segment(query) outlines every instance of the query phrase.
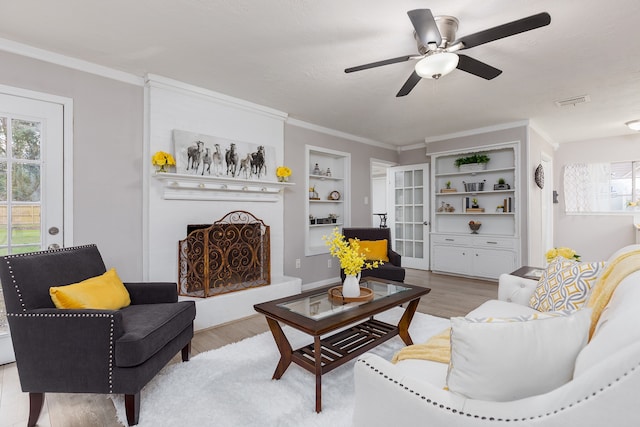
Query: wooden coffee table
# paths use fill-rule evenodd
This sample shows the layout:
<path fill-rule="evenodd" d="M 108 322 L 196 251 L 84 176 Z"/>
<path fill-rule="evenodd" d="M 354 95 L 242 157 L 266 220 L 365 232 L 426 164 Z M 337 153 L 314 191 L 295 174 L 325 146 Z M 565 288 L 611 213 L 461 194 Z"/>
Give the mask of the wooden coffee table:
<path fill-rule="evenodd" d="M 328 290 L 338 284 L 322 287 L 293 296 L 254 305 L 255 310 L 265 316 L 281 355 L 279 362 L 273 375 L 273 379 L 280 379 L 292 362 L 315 374 L 316 380 L 316 412 L 321 412 L 321 376 L 399 334 L 406 345 L 413 344 L 408 329 L 417 308 L 420 298 L 431 291 L 427 288 L 374 278 L 362 278 L 360 286 L 370 288 L 374 292 L 373 300 L 366 302 L 345 302 L 329 297 Z M 314 337 L 313 344 L 294 350 L 282 330 L 280 324 L 288 325 Z M 373 316 L 405 303 L 408 303 L 402 317 L 396 326 L 377 320 Z M 347 328 L 331 335 L 327 335 L 346 326 Z"/>

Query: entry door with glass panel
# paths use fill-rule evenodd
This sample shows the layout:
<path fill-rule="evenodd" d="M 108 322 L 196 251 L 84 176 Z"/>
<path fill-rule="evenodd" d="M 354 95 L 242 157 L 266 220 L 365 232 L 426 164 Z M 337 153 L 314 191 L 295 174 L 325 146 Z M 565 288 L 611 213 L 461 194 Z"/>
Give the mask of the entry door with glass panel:
<path fill-rule="evenodd" d="M 429 270 L 429 199 L 428 195 L 429 183 L 429 164 L 423 164 L 415 165 L 392 167 L 388 169 L 389 200 L 391 204 L 389 208 L 389 225 L 392 229 L 393 249 L 402 255 L 402 267 Z"/>
<path fill-rule="evenodd" d="M 12 95 L 0 94 L 0 255 L 16 254 L 40 250 L 46 247 L 63 247 L 63 105 L 55 103 L 42 101 Z M 0 287 L 0 364 L 15 361 L 11 344 L 2 294 Z"/>
<path fill-rule="evenodd" d="M 0 254 L 5 255 L 35 251 L 51 247 L 63 247 L 63 116 L 62 105 L 15 96 L 0 94 Z"/>

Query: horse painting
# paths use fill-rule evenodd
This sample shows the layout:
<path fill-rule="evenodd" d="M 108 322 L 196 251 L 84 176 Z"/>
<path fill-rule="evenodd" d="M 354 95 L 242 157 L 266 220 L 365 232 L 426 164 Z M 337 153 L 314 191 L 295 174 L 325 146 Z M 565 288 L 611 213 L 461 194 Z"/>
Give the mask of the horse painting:
<path fill-rule="evenodd" d="M 243 174 L 244 172 L 244 178 L 248 180 L 252 173 L 251 166 L 251 155 L 252 154 L 248 153 L 245 158 L 241 159 L 240 162 L 240 167 L 239 174 Z"/>
<path fill-rule="evenodd" d="M 198 168 L 199 168 L 203 151 L 204 142 L 200 141 L 196 141 L 192 146 L 188 147 L 187 152 L 187 157 L 188 157 L 186 170 L 193 169 L 197 173 Z"/>
<path fill-rule="evenodd" d="M 222 175 L 223 165 L 222 155 L 221 153 L 220 144 L 215 144 L 214 147 L 215 150 L 212 156 L 212 160 L 214 169 L 214 175 L 218 176 Z"/>
<path fill-rule="evenodd" d="M 255 153 L 251 153 L 251 166 L 252 174 L 256 175 L 259 179 L 263 173 L 266 175 L 267 170 L 265 161 L 264 146 L 260 145 Z"/>
<path fill-rule="evenodd" d="M 230 148 L 226 150 L 225 154 L 225 158 L 227 169 L 227 175 L 231 174 L 232 178 L 236 176 L 237 167 L 238 163 L 238 155 L 236 151 L 236 144 L 231 142 Z"/>
<path fill-rule="evenodd" d="M 211 149 L 207 147 L 207 148 L 204 149 L 204 154 L 202 158 L 203 167 L 201 175 L 204 175 L 206 169 L 209 175 L 211 175 L 211 166 L 212 160 L 211 153 Z"/>

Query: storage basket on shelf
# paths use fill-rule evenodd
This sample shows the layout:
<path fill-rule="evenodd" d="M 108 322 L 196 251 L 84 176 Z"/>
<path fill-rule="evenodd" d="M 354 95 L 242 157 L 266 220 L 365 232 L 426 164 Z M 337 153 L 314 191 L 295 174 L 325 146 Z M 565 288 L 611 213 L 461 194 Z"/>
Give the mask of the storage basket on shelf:
<path fill-rule="evenodd" d="M 463 182 L 465 188 L 465 192 L 469 192 L 484 191 L 484 187 L 486 180 L 482 180 L 484 181 L 478 182 L 468 183 L 464 181 Z"/>

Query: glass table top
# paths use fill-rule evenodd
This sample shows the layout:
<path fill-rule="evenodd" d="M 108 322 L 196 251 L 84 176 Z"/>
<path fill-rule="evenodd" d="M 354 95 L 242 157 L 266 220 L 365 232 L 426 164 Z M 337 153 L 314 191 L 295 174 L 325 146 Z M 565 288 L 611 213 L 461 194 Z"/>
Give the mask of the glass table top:
<path fill-rule="evenodd" d="M 360 282 L 360 287 L 370 288 L 374 294 L 372 300 L 361 302 L 352 302 L 344 303 L 338 299 L 330 298 L 326 289 L 320 290 L 315 294 L 279 304 L 278 306 L 309 318 L 314 319 L 319 319 L 339 313 L 352 308 L 402 292 L 410 290 L 410 288 L 393 283 L 388 283 L 370 280 L 364 280 Z"/>

